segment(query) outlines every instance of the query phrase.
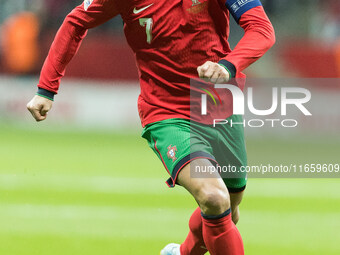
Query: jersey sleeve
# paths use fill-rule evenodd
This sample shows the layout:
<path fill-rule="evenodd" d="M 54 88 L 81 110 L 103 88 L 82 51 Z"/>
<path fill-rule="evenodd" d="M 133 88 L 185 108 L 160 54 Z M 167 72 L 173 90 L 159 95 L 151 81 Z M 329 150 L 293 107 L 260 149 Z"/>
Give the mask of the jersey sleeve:
<path fill-rule="evenodd" d="M 41 71 L 38 87 L 38 95 L 44 96 L 53 100 L 54 95 L 58 92 L 60 81 L 60 79 L 64 76 L 66 67 L 78 50 L 82 41 L 86 35 L 88 29 L 101 25 L 115 16 L 119 14 L 119 12 L 113 0 L 85 0 L 83 4 L 75 8 L 65 19 L 55 37 Z"/>
<path fill-rule="evenodd" d="M 243 37 L 232 52 L 228 54 L 225 58 L 218 62 L 229 71 L 232 77 L 234 77 L 265 54 L 275 43 L 275 34 L 274 29 L 259 0 L 226 0 L 228 1 L 224 4 L 239 25 L 244 29 L 245 33 Z"/>

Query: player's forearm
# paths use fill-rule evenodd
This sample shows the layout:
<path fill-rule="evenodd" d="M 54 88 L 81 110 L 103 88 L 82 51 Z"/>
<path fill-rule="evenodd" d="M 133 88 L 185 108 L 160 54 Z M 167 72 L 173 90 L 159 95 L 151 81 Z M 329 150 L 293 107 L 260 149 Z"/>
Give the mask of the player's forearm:
<path fill-rule="evenodd" d="M 38 94 L 44 96 L 53 100 L 53 97 L 58 91 L 61 78 L 64 76 L 66 68 L 68 64 L 76 54 L 80 46 L 82 41 L 86 35 L 88 29 L 101 25 L 115 16 L 119 13 L 115 5 L 115 1 L 109 0 L 95 0 L 85 6 L 84 3 L 73 10 L 65 19 L 57 34 L 51 47 L 42 69 L 38 86 L 39 87 Z"/>
<path fill-rule="evenodd" d="M 235 48 L 225 59 L 221 60 L 221 64 L 227 65 L 228 70 L 229 68 L 233 75 L 242 71 L 260 58 L 274 45 L 275 41 L 275 34 L 274 29 L 271 23 L 262 7 L 256 7 L 243 14 L 239 21 L 240 26 L 245 30 L 245 34 Z"/>
<path fill-rule="evenodd" d="M 82 40 L 86 33 L 86 29 L 82 31 L 78 29 L 78 33 L 76 28 L 69 24 L 66 19 L 65 22 L 62 26 L 58 32 L 54 41 L 51 47 L 42 69 L 38 86 L 39 88 L 38 93 L 47 97 L 53 98 L 53 94 L 57 94 L 59 87 L 61 78 L 64 76 L 66 68 L 68 64 L 76 53 L 80 45 Z"/>
<path fill-rule="evenodd" d="M 67 66 L 76 53 L 82 41 L 86 34 L 87 30 L 85 27 L 76 22 L 74 17 L 71 13 L 65 20 L 58 32 L 51 47 L 42 69 L 38 86 L 39 88 L 38 93 L 48 97 L 50 97 L 57 93 L 59 88 L 60 80 L 64 75 Z"/>

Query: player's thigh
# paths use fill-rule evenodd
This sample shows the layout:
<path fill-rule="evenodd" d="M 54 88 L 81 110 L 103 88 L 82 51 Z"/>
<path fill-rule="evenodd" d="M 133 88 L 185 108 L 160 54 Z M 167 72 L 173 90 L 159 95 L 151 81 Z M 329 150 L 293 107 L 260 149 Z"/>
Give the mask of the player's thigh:
<path fill-rule="evenodd" d="M 234 208 L 240 205 L 243 199 L 244 193 L 244 191 L 236 193 L 229 193 L 230 195 L 231 207 Z"/>
<path fill-rule="evenodd" d="M 192 161 L 184 167 L 178 175 L 177 182 L 191 193 L 201 208 L 202 212 L 208 214 L 214 214 L 218 215 L 224 212 L 230 208 L 230 200 L 228 191 L 222 179 L 217 171 L 214 171 L 209 174 L 209 176 L 203 175 L 205 176 L 200 177 L 193 173 L 197 167 L 202 168 L 208 167 L 210 168 L 214 168 L 214 164 L 210 160 L 202 158 L 200 158 Z"/>
<path fill-rule="evenodd" d="M 234 125 L 224 125 L 218 126 L 219 136 L 220 136 L 219 143 L 215 146 L 213 146 L 214 151 L 214 155 L 220 166 L 222 170 L 221 175 L 230 193 L 236 193 L 235 200 L 243 200 L 238 198 L 243 196 L 237 193 L 241 193 L 245 189 L 247 182 L 247 174 L 244 170 L 244 168 L 247 164 L 247 157 L 244 134 L 244 129 L 242 124 L 243 120 L 242 116 L 234 115 L 228 118 L 229 123 L 234 123 Z"/>
<path fill-rule="evenodd" d="M 170 119 L 168 120 L 160 121 L 147 126 L 142 133 L 142 137 L 148 141 L 150 147 L 155 153 L 161 161 L 169 174 L 170 178 L 167 182 L 170 187 L 174 187 L 176 183 L 178 175 L 186 165 L 194 159 L 201 158 L 206 158 L 213 161 L 215 160 L 212 154 L 212 150 L 207 141 L 194 130 L 192 130 L 189 120 L 179 119 Z"/>

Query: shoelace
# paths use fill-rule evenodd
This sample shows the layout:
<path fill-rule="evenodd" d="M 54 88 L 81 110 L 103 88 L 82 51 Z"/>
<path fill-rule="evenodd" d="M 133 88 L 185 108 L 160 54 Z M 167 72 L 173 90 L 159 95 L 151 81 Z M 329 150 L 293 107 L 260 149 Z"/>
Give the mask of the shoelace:
<path fill-rule="evenodd" d="M 175 246 L 173 246 L 171 251 L 172 253 L 168 255 L 172 255 L 176 254 L 177 255 L 177 253 L 175 253 L 177 249 L 177 247 Z"/>

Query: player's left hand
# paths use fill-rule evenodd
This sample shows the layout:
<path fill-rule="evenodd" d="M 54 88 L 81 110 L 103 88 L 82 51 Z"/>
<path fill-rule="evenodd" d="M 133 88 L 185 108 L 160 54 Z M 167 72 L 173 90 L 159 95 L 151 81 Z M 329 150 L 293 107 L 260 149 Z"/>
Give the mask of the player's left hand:
<path fill-rule="evenodd" d="M 228 71 L 222 66 L 217 63 L 211 62 L 212 61 L 207 61 L 207 62 L 197 68 L 198 73 L 199 77 L 203 79 L 207 79 L 212 83 L 224 83 L 229 81 L 230 77 L 230 75 Z"/>

